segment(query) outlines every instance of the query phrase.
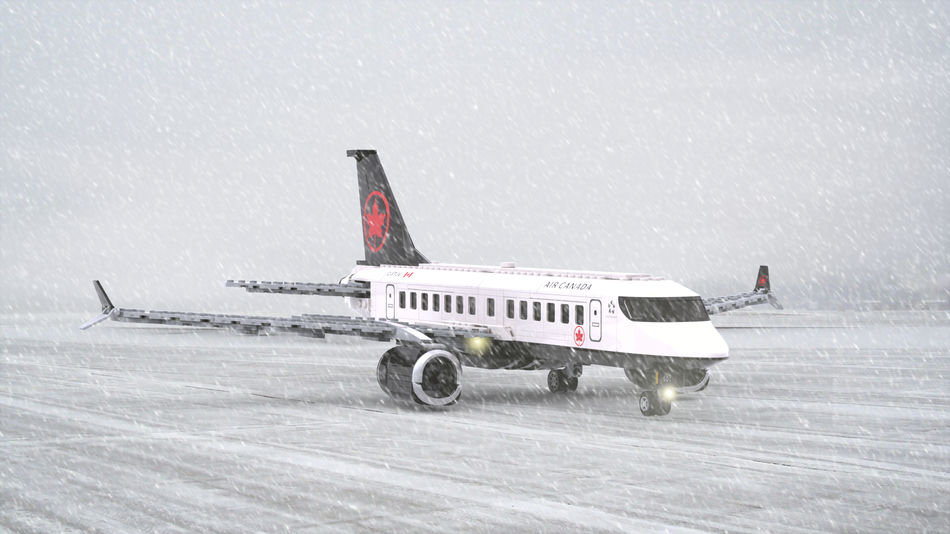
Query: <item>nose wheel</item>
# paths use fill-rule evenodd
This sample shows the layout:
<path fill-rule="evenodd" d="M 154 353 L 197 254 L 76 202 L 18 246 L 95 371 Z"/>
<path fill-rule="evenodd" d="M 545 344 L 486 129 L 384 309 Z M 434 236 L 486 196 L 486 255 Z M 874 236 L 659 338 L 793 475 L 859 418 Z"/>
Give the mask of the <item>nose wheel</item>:
<path fill-rule="evenodd" d="M 663 416 L 668 415 L 672 407 L 672 402 L 661 397 L 657 391 L 643 391 L 639 398 L 639 407 L 642 415 L 647 416 L 655 416 L 653 415 Z"/>

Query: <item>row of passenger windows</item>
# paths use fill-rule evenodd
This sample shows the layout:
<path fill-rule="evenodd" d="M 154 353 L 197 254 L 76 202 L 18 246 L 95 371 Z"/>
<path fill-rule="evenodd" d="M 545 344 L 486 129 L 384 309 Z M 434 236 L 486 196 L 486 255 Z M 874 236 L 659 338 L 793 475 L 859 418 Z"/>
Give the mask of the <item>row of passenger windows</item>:
<path fill-rule="evenodd" d="M 546 305 L 546 321 L 554 323 L 556 320 L 558 306 L 554 303 L 548 302 Z M 567 325 L 570 321 L 570 305 L 561 303 L 559 307 L 560 309 L 560 322 Z M 532 319 L 537 322 L 542 320 L 542 302 L 532 301 Z M 575 324 L 580 325 L 584 324 L 584 305 L 575 305 Z M 528 301 L 519 301 L 519 318 L 522 320 L 528 320 Z M 507 300 L 507 317 L 513 319 L 515 316 L 515 300 Z"/>
<path fill-rule="evenodd" d="M 433 312 L 440 312 L 440 307 L 444 309 L 446 313 L 452 313 L 453 307 L 453 295 L 431 294 L 431 306 Z M 409 292 L 409 309 L 420 309 L 428 312 L 430 303 L 430 294 L 426 293 Z M 555 303 L 550 302 L 546 304 L 546 320 L 551 323 L 556 322 L 558 307 Z M 564 324 L 570 323 L 570 304 L 560 304 L 559 308 L 560 322 Z M 584 305 L 574 305 L 574 321 L 576 325 L 584 325 Z M 537 321 L 542 321 L 542 302 L 532 301 L 532 320 Z M 457 295 L 454 299 L 455 305 L 455 313 L 464 314 L 466 310 L 465 297 Z M 519 311 L 518 317 L 522 320 L 528 320 L 528 301 L 518 301 Z M 467 314 L 476 315 L 476 297 L 468 296 L 467 301 Z M 507 311 L 507 316 L 510 320 L 515 318 L 515 300 L 510 299 L 506 301 Z M 495 316 L 495 298 L 486 298 L 487 314 L 490 318 Z M 406 309 L 406 291 L 399 291 L 399 308 Z M 439 305 L 444 302 L 444 306 Z"/>
<path fill-rule="evenodd" d="M 432 311 L 439 312 L 444 298 L 444 307 L 445 313 L 452 313 L 453 305 L 453 299 L 452 295 L 443 295 L 441 299 L 439 294 L 432 294 L 431 298 Z M 425 293 L 417 294 L 417 292 L 409 292 L 409 307 L 417 310 L 420 306 L 419 300 L 416 296 L 421 297 L 421 310 L 428 311 L 430 302 L 429 298 L 431 294 Z M 461 314 L 465 313 L 465 297 L 461 296 L 457 296 L 454 300 L 456 313 Z M 475 315 L 476 311 L 476 297 L 468 297 L 468 314 Z M 399 308 L 406 308 L 406 291 L 399 291 Z M 494 316 L 494 299 L 488 299 L 488 308 L 489 316 Z"/>

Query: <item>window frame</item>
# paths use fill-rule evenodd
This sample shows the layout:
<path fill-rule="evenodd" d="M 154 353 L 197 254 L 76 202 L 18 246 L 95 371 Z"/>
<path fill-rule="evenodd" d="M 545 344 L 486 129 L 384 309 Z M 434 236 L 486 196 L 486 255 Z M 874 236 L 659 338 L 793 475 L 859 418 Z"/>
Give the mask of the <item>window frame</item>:
<path fill-rule="evenodd" d="M 618 301 L 622 314 L 629 320 L 634 322 L 669 323 L 708 322 L 710 317 L 700 296 L 693 297 L 619 297 Z"/>
<path fill-rule="evenodd" d="M 585 306 L 582 304 L 576 304 L 575 307 L 575 324 L 579 326 L 583 326 L 585 317 Z"/>

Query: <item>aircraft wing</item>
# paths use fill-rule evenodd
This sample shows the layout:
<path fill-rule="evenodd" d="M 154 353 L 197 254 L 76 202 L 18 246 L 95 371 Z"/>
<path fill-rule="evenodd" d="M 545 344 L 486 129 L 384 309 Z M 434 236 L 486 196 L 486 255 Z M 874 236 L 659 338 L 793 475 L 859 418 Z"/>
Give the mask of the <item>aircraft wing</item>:
<path fill-rule="evenodd" d="M 346 284 L 289 282 L 242 280 L 227 280 L 224 287 L 236 287 L 243 288 L 250 293 L 268 293 L 287 294 L 368 298 L 370 294 L 369 283 L 354 281 Z"/>
<path fill-rule="evenodd" d="M 114 307 L 99 282 L 95 279 L 93 283 L 102 305 L 102 313 L 79 328 L 85 330 L 107 319 L 123 322 L 211 328 L 225 328 L 248 334 L 275 332 L 288 332 L 309 337 L 323 338 L 328 334 L 354 336 L 377 341 L 395 341 L 412 344 L 430 344 L 439 339 L 454 338 L 495 337 L 486 329 L 447 326 L 441 327 L 411 325 L 403 323 L 353 317 L 309 314 L 285 317 L 220 314 L 196 312 L 158 311 Z"/>
<path fill-rule="evenodd" d="M 708 298 L 703 299 L 703 303 L 709 315 L 740 309 L 749 306 L 767 303 L 779 310 L 785 309 L 771 291 L 768 267 L 763 265 L 759 270 L 754 291 L 732 295 Z"/>

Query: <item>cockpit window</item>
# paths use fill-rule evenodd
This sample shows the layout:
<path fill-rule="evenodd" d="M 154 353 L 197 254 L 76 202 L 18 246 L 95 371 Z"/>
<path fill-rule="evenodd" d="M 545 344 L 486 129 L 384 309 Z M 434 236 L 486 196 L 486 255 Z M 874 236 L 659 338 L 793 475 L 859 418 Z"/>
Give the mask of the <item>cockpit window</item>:
<path fill-rule="evenodd" d="M 630 320 L 636 322 L 687 322 L 710 321 L 701 297 L 619 297 L 619 305 L 624 315 Z"/>

